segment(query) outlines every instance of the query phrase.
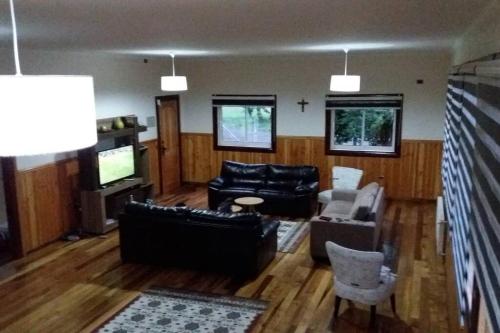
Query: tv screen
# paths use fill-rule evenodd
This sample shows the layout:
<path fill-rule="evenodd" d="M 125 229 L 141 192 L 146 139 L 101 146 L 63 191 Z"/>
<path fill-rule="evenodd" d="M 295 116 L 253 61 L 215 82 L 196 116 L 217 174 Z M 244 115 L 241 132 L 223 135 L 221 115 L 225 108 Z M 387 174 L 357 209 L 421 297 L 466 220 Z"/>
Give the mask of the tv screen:
<path fill-rule="evenodd" d="M 124 178 L 132 176 L 135 174 L 134 156 L 134 150 L 132 145 L 122 147 L 98 152 L 99 181 L 100 185 L 105 185 Z"/>

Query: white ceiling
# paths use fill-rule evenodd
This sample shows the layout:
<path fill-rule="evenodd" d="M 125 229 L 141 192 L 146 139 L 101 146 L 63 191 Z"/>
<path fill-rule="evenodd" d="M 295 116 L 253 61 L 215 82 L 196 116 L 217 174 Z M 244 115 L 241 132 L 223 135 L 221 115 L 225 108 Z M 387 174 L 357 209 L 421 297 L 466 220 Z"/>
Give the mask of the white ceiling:
<path fill-rule="evenodd" d="M 280 54 L 302 52 L 325 52 L 344 48 L 363 49 L 449 48 L 462 34 L 490 0 L 153 0 L 15 0 L 20 47 L 41 49 L 96 50 L 146 55 L 165 54 L 172 52 L 183 55 L 240 54 Z M 0 0 L 0 47 L 10 47 L 10 24 L 8 0 Z"/>

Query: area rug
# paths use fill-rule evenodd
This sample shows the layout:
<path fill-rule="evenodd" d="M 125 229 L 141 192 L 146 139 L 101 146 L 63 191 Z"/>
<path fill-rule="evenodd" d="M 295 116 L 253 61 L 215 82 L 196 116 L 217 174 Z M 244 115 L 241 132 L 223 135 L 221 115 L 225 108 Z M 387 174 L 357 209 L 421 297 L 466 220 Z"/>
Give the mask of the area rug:
<path fill-rule="evenodd" d="M 115 333 L 137 332 L 162 333 L 192 332 L 201 333 L 211 332 L 216 333 L 239 333 L 250 332 L 252 326 L 267 307 L 267 301 L 249 299 L 245 298 L 193 292 L 175 289 L 161 288 L 151 288 L 135 299 L 106 323 L 96 330 L 96 332 Z"/>
<path fill-rule="evenodd" d="M 294 253 L 299 246 L 302 241 L 307 235 L 309 233 L 310 227 L 309 223 L 307 222 L 286 221 L 280 220 L 280 225 L 278 229 L 278 251 L 286 253 Z"/>

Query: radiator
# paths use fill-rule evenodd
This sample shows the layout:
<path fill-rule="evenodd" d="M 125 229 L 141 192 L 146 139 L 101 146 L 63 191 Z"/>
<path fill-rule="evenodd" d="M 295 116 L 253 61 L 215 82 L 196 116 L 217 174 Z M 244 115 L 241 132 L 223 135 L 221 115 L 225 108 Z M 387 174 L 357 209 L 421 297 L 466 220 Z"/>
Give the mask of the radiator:
<path fill-rule="evenodd" d="M 437 199 L 436 216 L 436 251 L 438 255 L 445 255 L 447 235 L 447 222 L 445 218 L 443 202 L 443 199 L 440 195 Z"/>

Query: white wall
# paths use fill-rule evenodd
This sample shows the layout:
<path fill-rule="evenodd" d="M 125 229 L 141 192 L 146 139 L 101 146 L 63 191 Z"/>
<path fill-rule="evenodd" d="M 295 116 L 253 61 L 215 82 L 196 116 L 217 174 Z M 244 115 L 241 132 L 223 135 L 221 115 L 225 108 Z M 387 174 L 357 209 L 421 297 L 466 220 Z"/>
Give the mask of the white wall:
<path fill-rule="evenodd" d="M 330 74 L 343 74 L 343 54 L 338 53 L 334 55 L 284 56 L 259 56 L 250 58 L 232 57 L 213 59 L 178 59 L 178 72 L 188 77 L 189 91 L 181 95 L 181 123 L 183 132 L 193 132 L 212 133 L 211 94 L 277 94 L 277 134 L 295 136 L 323 136 L 325 129 L 325 95 L 329 93 Z M 447 52 L 390 52 L 359 52 L 350 54 L 349 72 L 361 75 L 361 93 L 404 93 L 403 130 L 403 138 L 414 139 L 442 139 L 446 85 L 451 55 Z M 304 97 L 310 104 L 306 106 L 306 111 L 302 113 L 297 102 Z M 424 79 L 424 85 L 416 85 L 416 79 Z"/>
<path fill-rule="evenodd" d="M 278 135 L 305 136 L 324 136 L 324 99 L 328 92 L 330 74 L 343 72 L 343 55 L 338 53 L 333 55 L 270 56 L 180 59 L 176 62 L 179 74 L 188 76 L 189 91 L 181 95 L 181 123 L 183 132 L 212 132 L 211 106 L 211 95 L 215 93 L 224 94 L 278 94 L 278 116 L 277 129 Z M 447 74 L 451 56 L 445 52 L 387 52 L 353 53 L 350 58 L 349 72 L 362 75 L 362 93 L 404 93 L 405 99 L 403 118 L 403 137 L 415 139 L 442 139 L 442 132 Z M 138 115 L 140 123 L 146 124 L 146 117 L 155 115 L 154 96 L 166 94 L 160 90 L 160 76 L 170 71 L 170 60 L 150 59 L 149 64 L 144 64 L 142 59 L 100 54 L 21 50 L 21 63 L 24 74 L 86 74 L 94 77 L 98 118 L 134 114 Z M 18 158 L 18 169 L 27 169 L 69 157 L 75 153 L 62 153 Z M 10 49 L 0 49 L 0 74 L 10 74 L 15 70 Z M 145 133 L 141 133 L 140 140 L 156 138 L 156 128 L 151 128 Z M 310 102 L 305 113 L 301 113 L 297 101 L 303 98 Z M 424 85 L 416 85 L 416 79 L 424 79 Z M 30 103 L 28 93 L 26 102 Z"/>
<path fill-rule="evenodd" d="M 493 0 L 474 21 L 457 43 L 455 47 L 455 51 L 453 57 L 453 64 L 458 65 L 462 64 L 465 62 L 477 59 L 491 54 L 500 52 L 500 0 Z"/>
<path fill-rule="evenodd" d="M 160 77 L 163 72 L 170 70 L 169 63 L 158 60 L 151 60 L 146 65 L 142 59 L 103 54 L 99 55 L 86 53 L 58 52 L 54 51 L 34 51 L 21 49 L 21 65 L 23 74 L 79 74 L 92 75 L 94 79 L 97 117 L 102 118 L 132 114 L 137 114 L 140 124 L 146 124 L 146 117 L 155 115 L 154 96 L 163 95 L 160 89 Z M 61 153 L 17 158 L 18 169 L 27 169 L 69 157 L 75 153 Z M 11 50 L 0 49 L 0 74 L 10 74 L 14 72 L 14 67 Z M 156 126 L 139 135 L 141 140 L 148 140 L 156 137 Z M 33 103 L 36 108 L 36 101 L 29 101 L 29 92 L 27 92 L 26 103 Z M 77 126 L 77 124 L 68 124 L 68 126 Z M 21 129 L 23 124 L 17 124 Z"/>

